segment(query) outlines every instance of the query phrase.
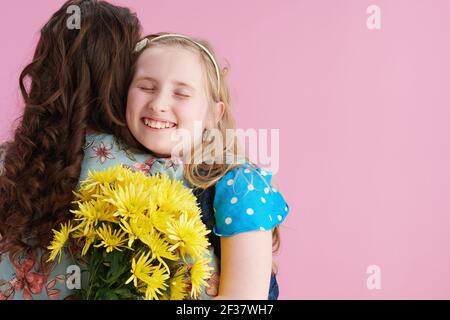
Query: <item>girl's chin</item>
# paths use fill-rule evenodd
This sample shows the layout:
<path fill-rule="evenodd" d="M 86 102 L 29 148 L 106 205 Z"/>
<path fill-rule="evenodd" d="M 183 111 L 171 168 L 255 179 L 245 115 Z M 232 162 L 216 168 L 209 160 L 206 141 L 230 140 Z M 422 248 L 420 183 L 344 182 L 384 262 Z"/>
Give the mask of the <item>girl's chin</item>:
<path fill-rule="evenodd" d="M 154 140 L 153 138 L 150 142 L 148 139 L 145 139 L 144 143 L 141 142 L 145 148 L 151 152 L 154 155 L 159 158 L 169 158 L 172 156 L 171 152 L 172 152 L 170 148 L 167 148 L 167 145 L 172 145 L 169 143 L 165 143 L 163 142 L 168 140 L 164 139 L 161 139 L 156 145 Z"/>

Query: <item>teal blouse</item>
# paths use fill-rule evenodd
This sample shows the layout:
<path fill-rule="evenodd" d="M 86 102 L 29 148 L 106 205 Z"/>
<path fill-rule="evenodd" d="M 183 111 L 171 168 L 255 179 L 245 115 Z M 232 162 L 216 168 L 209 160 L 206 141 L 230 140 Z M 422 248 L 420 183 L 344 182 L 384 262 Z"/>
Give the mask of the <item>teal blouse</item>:
<path fill-rule="evenodd" d="M 214 198 L 215 224 L 214 231 L 217 236 L 231 236 L 242 232 L 271 230 L 283 222 L 289 213 L 289 207 L 280 192 L 275 188 L 271 184 L 272 173 L 245 163 L 240 166 L 230 171 L 218 181 Z"/>

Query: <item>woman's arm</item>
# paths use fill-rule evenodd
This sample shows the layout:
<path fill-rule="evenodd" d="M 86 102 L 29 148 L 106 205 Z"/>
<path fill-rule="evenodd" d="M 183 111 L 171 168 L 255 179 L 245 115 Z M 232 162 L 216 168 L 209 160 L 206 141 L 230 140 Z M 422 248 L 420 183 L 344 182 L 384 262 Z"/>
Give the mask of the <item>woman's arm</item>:
<path fill-rule="evenodd" d="M 228 237 L 221 237 L 221 265 L 219 289 L 219 295 L 213 299 L 224 300 L 267 300 L 272 269 L 272 231 L 251 231 Z"/>

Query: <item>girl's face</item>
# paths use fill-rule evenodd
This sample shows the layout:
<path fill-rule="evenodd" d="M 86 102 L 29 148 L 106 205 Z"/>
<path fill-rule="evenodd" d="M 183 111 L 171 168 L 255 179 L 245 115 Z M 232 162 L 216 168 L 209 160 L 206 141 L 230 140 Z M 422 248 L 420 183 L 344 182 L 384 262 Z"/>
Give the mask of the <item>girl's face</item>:
<path fill-rule="evenodd" d="M 136 71 L 128 93 L 126 116 L 127 123 L 131 132 L 140 143 L 155 154 L 164 157 L 170 156 L 174 147 L 181 142 L 170 137 L 174 134 L 178 134 L 182 132 L 190 134 L 190 141 L 184 140 L 183 147 L 191 147 L 192 143 L 198 143 L 201 138 L 201 133 L 205 127 L 210 127 L 211 123 L 207 121 L 208 115 L 208 102 L 205 91 L 205 80 L 203 76 L 203 69 L 200 55 L 187 49 L 161 46 L 146 48 L 137 61 Z M 194 124 L 201 122 L 201 129 L 197 129 L 194 136 Z"/>

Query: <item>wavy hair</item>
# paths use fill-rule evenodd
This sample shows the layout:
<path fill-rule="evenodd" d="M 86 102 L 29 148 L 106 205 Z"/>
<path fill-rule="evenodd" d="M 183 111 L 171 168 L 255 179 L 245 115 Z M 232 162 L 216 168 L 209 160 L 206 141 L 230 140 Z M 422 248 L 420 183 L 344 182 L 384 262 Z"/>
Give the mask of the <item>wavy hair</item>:
<path fill-rule="evenodd" d="M 20 88 L 25 107 L 20 122 L 15 131 L 13 140 L 7 144 L 3 174 L 0 178 L 0 254 L 45 247 L 49 244 L 53 230 L 60 223 L 68 219 L 74 196 L 72 192 L 77 185 L 84 155 L 83 149 L 87 130 L 103 132 L 127 138 L 128 143 L 139 149 L 139 144 L 134 140 L 123 121 L 128 87 L 131 79 L 132 51 L 140 36 L 141 26 L 137 16 L 126 8 L 115 6 L 104 1 L 86 0 L 69 0 L 61 7 L 42 28 L 32 62 L 24 68 L 20 76 Z M 67 27 L 68 8 L 74 4 L 81 10 L 81 28 L 72 30 Z"/>

